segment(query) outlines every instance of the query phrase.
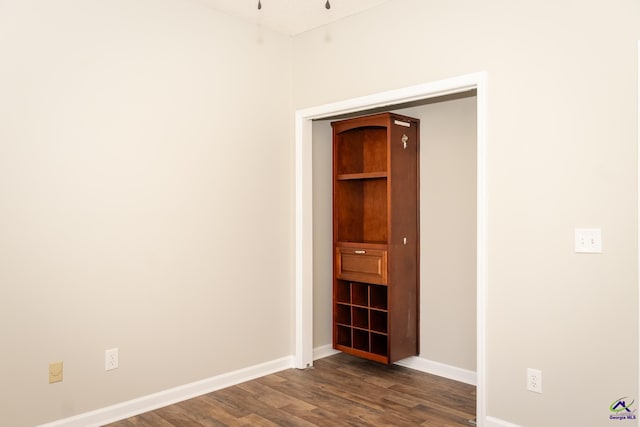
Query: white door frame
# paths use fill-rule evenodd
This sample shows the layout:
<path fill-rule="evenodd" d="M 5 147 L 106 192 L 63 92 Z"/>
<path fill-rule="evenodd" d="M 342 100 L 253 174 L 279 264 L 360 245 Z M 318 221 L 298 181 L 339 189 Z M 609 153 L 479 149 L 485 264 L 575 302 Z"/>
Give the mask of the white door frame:
<path fill-rule="evenodd" d="M 638 63 L 637 70 L 637 112 L 638 116 L 636 129 L 638 142 L 637 143 L 638 157 L 636 167 L 636 185 L 638 185 L 638 204 L 637 209 L 638 233 L 637 237 L 636 250 L 639 251 L 640 239 L 640 40 L 638 40 L 638 48 L 637 59 Z M 638 255 L 638 270 L 639 286 L 640 284 L 640 252 Z M 640 325 L 640 293 L 639 291 L 638 312 L 638 320 Z M 640 378 L 638 378 L 638 388 L 636 397 L 640 395 Z M 640 338 L 639 336 L 638 350 L 640 355 Z M 636 425 L 640 426 L 640 420 L 639 418 Z"/>
<path fill-rule="evenodd" d="M 295 114 L 295 344 L 294 363 L 296 368 L 303 369 L 313 365 L 313 215 L 312 192 L 312 120 L 375 108 L 401 104 L 474 89 L 477 90 L 477 355 L 477 425 L 483 427 L 486 415 L 486 351 L 487 275 L 487 173 L 486 169 L 487 147 L 487 109 L 488 77 L 486 71 L 418 85 L 305 109 L 297 110 Z"/>

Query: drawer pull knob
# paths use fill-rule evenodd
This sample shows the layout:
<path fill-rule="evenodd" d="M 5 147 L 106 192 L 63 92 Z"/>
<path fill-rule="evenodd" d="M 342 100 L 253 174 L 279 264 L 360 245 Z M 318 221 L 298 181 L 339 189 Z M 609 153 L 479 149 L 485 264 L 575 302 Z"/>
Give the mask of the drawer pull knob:
<path fill-rule="evenodd" d="M 355 250 L 354 252 L 357 254 L 364 254 L 367 252 L 364 250 Z"/>

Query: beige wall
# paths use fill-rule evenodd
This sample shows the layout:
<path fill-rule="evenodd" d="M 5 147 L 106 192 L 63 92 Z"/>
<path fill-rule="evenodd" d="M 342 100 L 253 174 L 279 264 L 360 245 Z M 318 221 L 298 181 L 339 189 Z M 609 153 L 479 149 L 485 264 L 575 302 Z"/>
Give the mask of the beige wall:
<path fill-rule="evenodd" d="M 0 416 L 2 425 L 29 426 L 73 415 L 292 354 L 292 250 L 293 156 L 290 136 L 291 40 L 235 21 L 204 7 L 200 2 L 179 0 L 51 1 L 0 1 L 0 281 Z M 47 384 L 48 362 L 64 360 L 64 382 Z M 104 349 L 119 347 L 120 369 L 104 372 Z"/>
<path fill-rule="evenodd" d="M 476 97 L 453 99 L 445 97 L 416 107 L 391 110 L 421 119 L 420 171 L 421 177 L 420 195 L 421 201 L 421 290 L 420 357 L 455 367 L 475 371 L 476 365 L 476 180 Z M 330 121 L 317 121 L 313 123 L 314 235 L 314 347 L 331 344 L 332 229 L 331 196 L 331 132 Z"/>
<path fill-rule="evenodd" d="M 476 152 L 476 96 L 431 103 L 418 107 L 405 109 L 398 112 L 421 119 L 420 162 L 420 270 L 421 274 L 420 307 L 420 357 L 475 372 L 476 368 Z"/>
<path fill-rule="evenodd" d="M 294 107 L 304 108 L 483 70 L 488 71 L 488 250 L 487 389 L 488 415 L 525 426 L 574 425 L 598 427 L 609 424 L 609 405 L 622 395 L 638 399 L 637 154 L 637 43 L 640 38 L 640 4 L 636 1 L 541 2 L 487 1 L 391 0 L 374 9 L 319 30 L 299 35 L 294 40 Z M 573 229 L 583 227 L 601 227 L 605 252 L 600 255 L 578 255 L 573 251 Z M 544 394 L 538 395 L 525 390 L 525 371 L 528 366 L 543 370 Z"/>
<path fill-rule="evenodd" d="M 312 132 L 313 212 L 313 347 L 317 348 L 323 346 L 332 345 L 332 284 L 333 276 L 332 255 L 333 251 L 332 202 L 332 135 L 331 120 L 319 120 L 313 122 Z"/>

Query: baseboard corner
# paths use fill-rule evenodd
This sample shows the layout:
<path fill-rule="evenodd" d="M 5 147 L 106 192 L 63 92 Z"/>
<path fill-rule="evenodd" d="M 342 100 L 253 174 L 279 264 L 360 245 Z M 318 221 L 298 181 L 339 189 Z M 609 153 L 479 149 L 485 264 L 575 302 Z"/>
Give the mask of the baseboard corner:
<path fill-rule="evenodd" d="M 320 359 L 334 355 L 339 353 L 341 352 L 332 348 L 334 347 L 330 344 L 320 346 L 313 349 L 313 359 L 314 361 Z"/>
<path fill-rule="evenodd" d="M 477 385 L 477 376 L 476 372 L 434 361 L 414 356 L 396 362 L 396 364 L 413 369 L 435 375 L 472 385 Z"/>

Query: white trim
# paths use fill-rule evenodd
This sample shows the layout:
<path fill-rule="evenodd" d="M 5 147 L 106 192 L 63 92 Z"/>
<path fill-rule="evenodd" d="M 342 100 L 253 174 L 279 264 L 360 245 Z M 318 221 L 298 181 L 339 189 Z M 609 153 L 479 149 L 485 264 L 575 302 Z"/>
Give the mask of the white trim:
<path fill-rule="evenodd" d="M 638 187 L 638 203 L 636 215 L 637 215 L 638 227 L 638 233 L 636 241 L 636 252 L 638 255 L 638 277 L 640 281 L 640 250 L 639 244 L 640 242 L 640 40 L 638 41 L 637 66 L 637 115 L 638 113 L 636 130 L 638 139 L 637 148 L 637 154 L 638 156 L 636 168 L 636 184 Z M 636 396 L 640 396 L 640 377 L 638 380 L 638 387 Z M 640 310 L 638 310 L 638 321 L 640 326 Z M 639 294 L 638 307 L 640 307 L 640 291 Z M 640 427 L 640 420 L 639 418 L 636 424 Z M 639 339 L 639 354 L 640 352 L 640 337 Z M 640 288 L 640 282 L 639 283 Z"/>
<path fill-rule="evenodd" d="M 446 378 L 475 386 L 477 383 L 477 377 L 475 372 L 461 368 L 430 360 L 419 357 L 411 357 L 396 362 L 396 364 L 402 366 Z"/>
<path fill-rule="evenodd" d="M 521 426 L 502 420 L 492 417 L 486 417 L 485 427 L 521 427 Z"/>
<path fill-rule="evenodd" d="M 153 410 L 218 390 L 293 367 L 293 358 L 289 356 L 283 358 L 241 369 L 163 391 L 71 417 L 44 424 L 38 427 L 97 427 Z"/>
<path fill-rule="evenodd" d="M 487 256 L 488 223 L 487 212 L 487 170 L 486 166 L 487 144 L 488 77 L 485 71 L 442 80 L 295 111 L 295 172 L 296 182 L 295 221 L 295 250 L 296 254 L 295 275 L 296 312 L 295 339 L 295 367 L 302 368 L 311 366 L 313 355 L 312 347 L 313 283 L 312 257 L 313 253 L 312 228 L 312 184 L 311 180 L 312 160 L 311 154 L 312 134 L 312 120 L 342 114 L 416 101 L 477 88 L 477 221 L 477 407 L 477 419 L 479 427 L 485 427 L 486 407 L 486 358 L 487 268 L 488 261 Z"/>
<path fill-rule="evenodd" d="M 488 172 L 487 168 L 488 150 L 488 75 L 484 73 L 478 78 L 477 87 L 477 244 L 477 292 L 476 299 L 477 321 L 476 325 L 477 329 L 477 366 L 476 370 L 477 392 L 477 422 L 479 427 L 485 427 L 486 412 L 487 370 L 487 336 L 488 292 L 488 203 L 487 180 Z"/>
<path fill-rule="evenodd" d="M 313 359 L 314 361 L 320 359 L 334 355 L 340 353 L 340 351 L 333 349 L 332 344 L 328 344 L 326 345 L 314 348 L 313 353 Z"/>
<path fill-rule="evenodd" d="M 442 80 L 379 93 L 299 110 L 296 113 L 296 117 L 304 121 L 323 118 L 365 110 L 427 99 L 454 93 L 458 93 L 477 88 L 478 83 L 482 80 L 486 80 L 486 72 L 480 72 Z M 298 136 L 296 132 L 296 149 L 302 141 L 298 141 Z"/>
<path fill-rule="evenodd" d="M 312 128 L 309 120 L 297 112 L 295 118 L 295 256 L 295 281 L 296 285 L 295 296 L 295 345 L 294 362 L 296 368 L 301 369 L 312 366 L 313 358 L 313 289 L 298 287 L 298 283 L 313 283 L 313 250 L 298 250 L 306 245 L 313 246 L 313 218 L 312 211 L 308 207 L 312 205 L 312 182 L 311 178 L 312 152 L 311 144 L 303 144 L 304 141 L 312 141 Z"/>

